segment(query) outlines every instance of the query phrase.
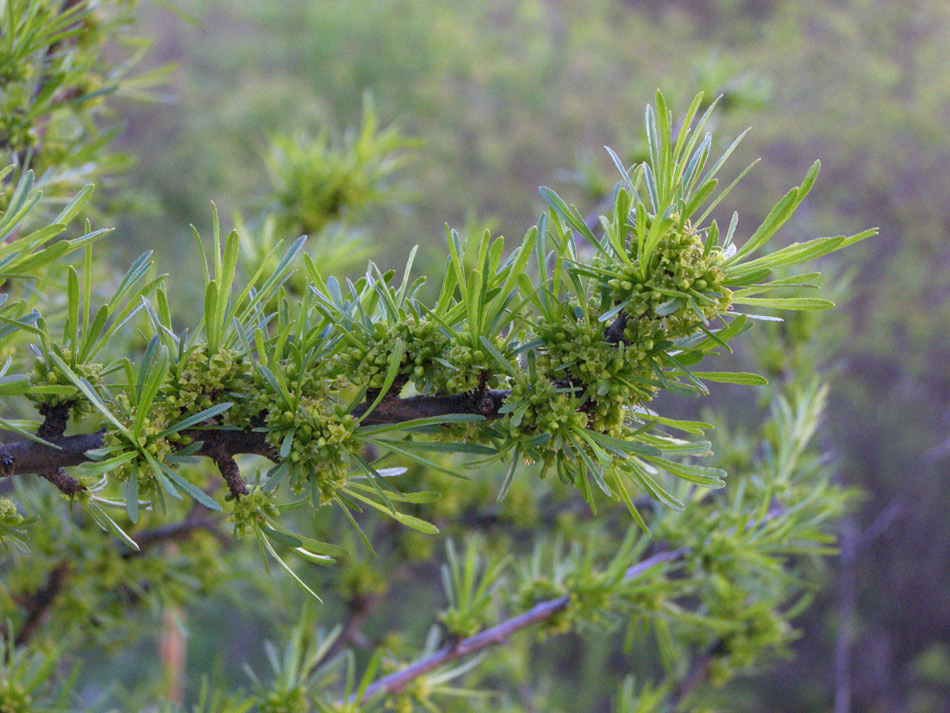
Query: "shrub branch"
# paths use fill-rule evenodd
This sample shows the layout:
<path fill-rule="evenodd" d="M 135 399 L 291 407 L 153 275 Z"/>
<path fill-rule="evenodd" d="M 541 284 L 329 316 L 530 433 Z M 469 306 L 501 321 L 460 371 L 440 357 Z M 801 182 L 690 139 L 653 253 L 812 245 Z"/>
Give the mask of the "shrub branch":
<path fill-rule="evenodd" d="M 380 694 L 389 696 L 400 693 L 413 680 L 448 663 L 490 647 L 503 644 L 514 634 L 524 629 L 551 618 L 564 611 L 571 605 L 571 595 L 563 596 L 540 602 L 529 610 L 474 635 L 446 645 L 431 655 L 379 680 L 367 687 L 362 698 L 368 700 Z M 623 578 L 628 581 L 635 579 L 645 572 L 662 564 L 682 560 L 690 551 L 689 547 L 658 553 L 630 567 Z M 355 695 L 350 702 L 356 700 Z"/>
<path fill-rule="evenodd" d="M 362 700 L 369 700 L 374 696 L 399 694 L 412 681 L 446 664 L 489 647 L 506 643 L 511 636 L 519 631 L 551 618 L 568 609 L 573 599 L 569 594 L 540 602 L 526 612 L 506 620 L 472 636 L 448 644 L 429 656 L 380 679 L 367 687 L 362 696 Z M 653 568 L 685 559 L 692 551 L 692 547 L 681 547 L 676 549 L 658 552 L 629 567 L 623 577 L 623 582 L 637 579 Z M 710 662 L 721 647 L 721 642 L 717 640 L 702 654 L 674 694 L 673 701 L 676 705 L 706 674 Z M 785 514 L 786 510 L 776 503 L 761 519 L 749 524 L 747 530 L 766 523 Z M 349 702 L 354 702 L 358 699 L 354 693 Z"/>
<path fill-rule="evenodd" d="M 400 399 L 384 399 L 361 422 L 366 425 L 377 425 L 401 423 L 421 418 L 455 414 L 478 414 L 488 419 L 500 417 L 499 411 L 510 392 L 501 389 L 452 395 L 423 395 Z M 20 441 L 0 446 L 0 477 L 36 473 L 50 479 L 46 473 L 91 461 L 85 453 L 102 447 L 105 431 L 101 430 L 94 433 L 46 438 L 55 448 L 33 441 Z M 253 454 L 263 456 L 277 462 L 279 458 L 273 447 L 265 441 L 265 432 L 249 430 L 207 430 L 193 429 L 185 432 L 191 439 L 203 442 L 196 455 L 212 458 L 220 468 L 238 454 Z M 369 405 L 363 403 L 354 409 L 353 416 L 361 416 Z M 226 481 L 231 489 L 230 477 L 221 469 Z M 38 435 L 53 435 L 43 431 L 42 426 Z"/>

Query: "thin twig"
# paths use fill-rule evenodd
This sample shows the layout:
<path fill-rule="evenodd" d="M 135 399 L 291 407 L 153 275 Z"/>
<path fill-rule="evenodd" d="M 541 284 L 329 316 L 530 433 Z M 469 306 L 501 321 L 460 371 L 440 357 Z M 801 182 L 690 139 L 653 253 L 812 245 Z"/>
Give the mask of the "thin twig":
<path fill-rule="evenodd" d="M 54 405 L 44 404 L 39 407 L 40 414 L 44 416 L 44 420 L 37 430 L 37 436 L 46 441 L 54 441 L 63 437 L 67 426 L 72 406 L 72 402 L 66 401 Z M 87 489 L 83 485 L 73 478 L 61 467 L 57 467 L 47 470 L 39 471 L 38 474 L 59 489 L 64 495 L 72 496 Z"/>
<path fill-rule="evenodd" d="M 703 652 L 693 660 L 687 673 L 682 680 L 678 683 L 668 701 L 670 711 L 680 711 L 685 701 L 694 688 L 707 678 L 710 665 L 715 658 L 725 653 L 725 645 L 723 639 L 716 639 Z"/>
<path fill-rule="evenodd" d="M 14 643 L 18 646 L 25 643 L 35 634 L 44 615 L 64 585 L 70 574 L 71 570 L 69 562 L 64 560 L 54 566 L 47 577 L 46 583 L 34 593 L 17 600 L 27 611 L 26 619 L 14 638 Z"/>
<path fill-rule="evenodd" d="M 523 629 L 550 618 L 566 609 L 571 601 L 568 595 L 542 602 L 522 614 L 507 620 L 489 629 L 444 647 L 433 654 L 399 671 L 382 678 L 369 686 L 362 697 L 367 700 L 380 693 L 389 695 L 400 692 L 411 681 L 454 660 L 489 647 L 505 643 L 510 636 Z M 350 701 L 355 701 L 355 695 Z"/>
<path fill-rule="evenodd" d="M 361 699 L 368 700 L 378 694 L 388 695 L 399 693 L 413 680 L 450 662 L 489 647 L 506 643 L 509 637 L 521 630 L 557 615 L 568 608 L 571 600 L 570 595 L 565 595 L 555 599 L 543 601 L 523 613 L 472 636 L 447 645 L 429 656 L 379 680 L 368 686 Z M 631 581 L 657 566 L 682 560 L 693 550 L 689 547 L 683 547 L 673 550 L 660 552 L 629 567 L 624 574 L 623 581 Z M 759 520 L 749 525 L 749 529 L 778 517 L 786 511 L 780 505 L 772 508 Z M 697 680 L 703 677 L 707 662 L 701 671 L 697 671 Z M 349 701 L 356 702 L 355 693 Z"/>
<path fill-rule="evenodd" d="M 569 594 L 557 598 L 540 602 L 529 610 L 470 637 L 448 644 L 431 655 L 379 680 L 368 686 L 361 699 L 368 700 L 378 694 L 390 695 L 402 691 L 411 681 L 448 663 L 486 648 L 506 643 L 511 636 L 521 630 L 553 617 L 569 608 L 571 600 Z M 681 548 L 673 551 L 659 553 L 630 567 L 625 574 L 624 581 L 633 580 L 652 568 L 662 564 L 682 559 L 690 552 L 690 548 Z M 357 700 L 354 694 L 350 702 Z"/>
<path fill-rule="evenodd" d="M 247 486 L 240 473 L 239 466 L 232 455 L 225 453 L 216 454 L 211 456 L 218 468 L 232 496 L 239 498 L 249 493 Z"/>
<path fill-rule="evenodd" d="M 899 497 L 890 503 L 861 534 L 857 544 L 858 550 L 863 549 L 871 544 L 893 526 L 900 518 L 904 514 L 905 503 L 903 499 Z"/>

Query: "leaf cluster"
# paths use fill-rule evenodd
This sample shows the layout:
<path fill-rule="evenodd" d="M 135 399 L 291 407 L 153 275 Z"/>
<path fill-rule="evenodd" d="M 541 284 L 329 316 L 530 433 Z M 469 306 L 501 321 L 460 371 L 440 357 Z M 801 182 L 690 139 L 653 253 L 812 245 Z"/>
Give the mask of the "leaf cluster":
<path fill-rule="evenodd" d="M 709 125 L 715 106 L 698 95 L 678 123 L 660 93 L 645 115 L 646 155 L 632 167 L 608 150 L 618 173 L 608 207 L 593 226 L 552 190 L 540 189 L 548 209 L 513 247 L 488 232 L 466 240 L 447 227 L 447 258 L 438 280 L 413 277 L 414 249 L 402 271 L 383 271 L 372 262 L 358 279 L 336 279 L 299 239 L 284 247 L 277 235 L 324 229 L 380 198 L 400 165 L 405 139 L 394 130 L 379 131 L 371 103 L 364 107 L 363 127 L 342 141 L 276 141 L 272 164 L 279 206 L 259 241 L 223 233 L 215 212 L 210 252 L 195 232 L 202 268 L 201 301 L 186 315 L 173 315 L 168 296 L 173 287 L 144 254 L 107 286 L 100 285 L 91 245 L 105 234 L 86 225 L 76 238 L 57 239 L 86 206 L 91 192 L 84 188 L 55 217 L 45 212 L 31 166 L 71 166 L 53 141 L 64 107 L 90 108 L 105 87 L 70 97 L 70 86 L 95 78 L 102 36 L 95 33 L 102 8 L 80 3 L 62 14 L 36 0 L 2 6 L 23 44 L 2 36 L 14 64 L 33 68 L 2 79 L 16 89 L 31 121 L 6 132 L 12 165 L 0 176 L 6 191 L 0 219 L 0 348 L 7 357 L 0 378 L 12 414 L 35 409 L 42 420 L 6 418 L 1 424 L 27 440 L 4 450 L 3 475 L 21 474 L 6 455 L 61 453 L 63 467 L 37 471 L 54 485 L 73 480 L 63 502 L 49 486 L 37 497 L 18 484 L 15 496 L 44 526 L 40 533 L 11 500 L 0 500 L 0 534 L 10 543 L 10 592 L 0 602 L 17 623 L 6 626 L 8 682 L 0 706 L 17 710 L 33 695 L 59 696 L 52 655 L 38 658 L 11 642 L 27 640 L 44 614 L 74 636 L 93 617 L 119 641 L 129 606 L 167 607 L 222 588 L 222 534 L 212 512 L 227 509 L 234 536 L 253 538 L 261 551 L 314 598 L 332 585 L 356 597 L 383 596 L 391 586 L 373 567 L 360 567 L 360 551 L 404 554 L 409 566 L 432 558 L 424 536 L 467 525 L 462 484 L 435 488 L 438 475 L 473 477 L 498 493 L 498 513 L 528 505 L 540 490 L 566 500 L 562 484 L 573 486 L 592 513 L 606 501 L 623 502 L 634 522 L 600 513 L 613 538 L 588 527 L 576 538 L 577 513 L 559 513 L 554 544 L 539 536 L 519 563 L 497 542 L 448 547 L 443 575 L 446 603 L 420 652 L 391 642 L 377 648 L 362 674 L 352 653 L 339 653 L 341 630 L 312 638 L 301 624 L 282 653 L 268 647 L 271 676 L 251 676 L 251 696 L 203 693 L 197 709 L 244 711 L 435 709 L 478 696 L 500 664 L 490 656 L 447 662 L 394 687 L 376 676 L 449 651 L 543 606 L 542 633 L 624 630 L 629 647 L 656 646 L 667 664 L 664 678 L 621 690 L 621 708 L 656 711 L 667 699 L 692 652 L 716 645 L 710 668 L 717 683 L 786 645 L 802 587 L 788 572 L 810 567 L 828 548 L 827 528 L 844 501 L 806 445 L 818 419 L 823 392 L 812 388 L 795 403 L 780 401 L 760 459 L 726 492 L 722 463 L 695 460 L 712 456 L 709 424 L 666 417 L 651 408 L 657 395 L 705 396 L 708 382 L 764 384 L 759 375 L 694 368 L 708 356 L 731 352 L 730 343 L 770 309 L 812 311 L 832 306 L 826 299 L 796 296 L 815 286 L 816 273 L 786 277 L 772 273 L 820 258 L 873 234 L 820 238 L 757 257 L 806 197 L 817 176 L 817 163 L 739 247 L 737 215 L 722 232 L 712 214 L 747 169 L 722 189 L 720 174 L 741 137 L 715 158 Z M 337 565 L 343 581 L 292 566 L 297 561 Z M 180 540 L 176 559 L 153 545 Z M 554 487 L 524 477 L 558 475 Z M 49 613 L 39 594 L 57 599 Z M 81 433 L 65 433 L 70 415 Z"/>
<path fill-rule="evenodd" d="M 280 293 L 304 242 L 297 239 L 268 274 L 261 267 L 238 287 L 239 235 L 233 231 L 224 239 L 215 216 L 211 263 L 204 263 L 204 298 L 199 321 L 183 330 L 173 325 L 162 278 L 146 279 L 149 257 L 143 254 L 92 318 L 88 251 L 82 289 L 77 271 L 69 269 L 62 341 L 51 337 L 44 317 L 26 329 L 40 341 L 31 397 L 45 407 L 64 402 L 77 414 L 97 413 L 106 429 L 103 447 L 88 454 L 87 476 L 98 480 L 91 499 L 109 504 L 108 489 L 120 486 L 127 516 L 135 523 L 140 506 L 164 508 L 164 499 L 186 496 L 213 510 L 221 504 L 179 471 L 208 439 L 224 430 L 261 432 L 277 464 L 259 473 L 255 484 L 273 500 L 283 486 L 317 506 L 332 504 L 353 515 L 369 508 L 386 512 L 402 524 L 434 533 L 435 527 L 397 509 L 396 502 L 419 502 L 429 495 L 399 492 L 385 470 L 387 461 L 400 460 L 443 471 L 429 453 L 454 452 L 509 463 L 499 494 L 505 495 L 521 461 L 536 462 L 579 490 L 592 509 L 601 495 L 624 503 L 641 527 L 647 527 L 633 500 L 642 492 L 676 510 L 684 507 L 665 480 L 670 477 L 706 487 L 722 487 L 724 471 L 684 460 L 709 453 L 709 441 L 686 440 L 671 433 L 698 434 L 706 426 L 661 417 L 647 406 L 661 390 L 694 397 L 708 393 L 704 380 L 764 384 L 756 375 L 698 371 L 693 365 L 728 345 L 757 316 L 744 308 L 821 309 L 832 303 L 816 298 L 754 297 L 808 284 L 809 276 L 771 280 L 771 271 L 817 258 L 869 236 L 874 231 L 792 245 L 764 257 L 754 257 L 809 193 L 818 164 L 776 206 L 740 249 L 735 246 L 736 215 L 724 235 L 706 217 L 733 185 L 716 194 L 719 170 L 738 142 L 713 161 L 711 135 L 702 133 L 713 107 L 693 122 L 702 97 L 695 98 L 675 139 L 672 115 L 658 93 L 656 111 L 645 112 L 650 160 L 630 170 L 618 162 L 612 212 L 602 218 L 599 236 L 551 190 L 541 189 L 551 208 L 506 258 L 503 241 L 485 234 L 470 247 L 448 230 L 449 255 L 436 301 L 427 304 L 421 295 L 422 279 L 411 280 L 412 255 L 399 282 L 371 263 L 364 277 L 343 287 L 304 256 L 309 287 L 294 304 Z M 93 362 L 100 348 L 138 314 L 146 315 L 147 345 L 139 361 Z M 454 407 L 431 415 L 400 412 L 413 399 L 424 405 L 449 400 Z M 50 260 L 97 237 L 94 232 L 76 242 L 58 244 Z M 96 518 L 121 535 L 122 529 L 96 505 Z M 318 560 L 339 548 L 322 545 L 310 551 Z M 231 479 L 229 489 L 238 498 L 245 488 Z M 585 260 L 579 240 L 594 250 Z"/>

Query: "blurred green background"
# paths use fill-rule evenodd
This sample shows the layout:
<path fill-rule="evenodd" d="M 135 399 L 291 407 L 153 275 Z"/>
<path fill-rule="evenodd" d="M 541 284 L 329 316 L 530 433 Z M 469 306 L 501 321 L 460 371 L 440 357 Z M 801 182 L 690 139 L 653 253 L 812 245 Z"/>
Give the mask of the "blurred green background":
<path fill-rule="evenodd" d="M 401 173 L 396 203 L 364 215 L 375 258 L 384 267 L 399 267 L 414 244 L 422 245 L 420 273 L 438 270 L 444 256 L 444 222 L 458 228 L 486 225 L 517 240 L 543 209 L 536 188 L 547 184 L 587 212 L 614 180 L 603 144 L 635 157 L 644 107 L 659 86 L 681 111 L 696 90 L 727 94 L 716 134 L 720 150 L 745 127 L 755 126 L 733 159 L 733 174 L 757 157 L 763 159 L 722 206 L 721 216 L 740 206 L 746 218 L 742 238 L 816 157 L 824 164 L 817 187 L 781 238 L 786 242 L 880 226 L 882 235 L 846 253 L 836 275 L 850 279 L 840 309 L 813 324 L 832 383 L 831 407 L 821 444 L 836 461 L 842 481 L 861 486 L 868 495 L 848 526 L 855 534 L 855 562 L 833 568 L 854 576 L 826 583 L 806 621 L 795 657 L 750 682 L 769 711 L 830 711 L 835 691 L 835 649 L 842 612 L 853 593 L 857 610 L 850 646 L 854 711 L 950 711 L 950 445 L 950 287 L 950 5 L 943 0 L 783 2 L 779 0 L 498 0 L 485 2 L 241 0 L 225 3 L 176 0 L 178 15 L 155 3 L 141 6 L 142 33 L 155 39 L 147 64 L 178 63 L 168 86 L 169 102 L 117 105 L 125 128 L 119 145 L 137 161 L 126 181 L 150 197 L 151 212 L 120 219 L 117 262 L 154 248 L 184 307 L 198 267 L 188 224 L 207 229 L 212 199 L 225 217 L 258 213 L 271 188 L 265 159 L 272 136 L 359 126 L 364 92 L 371 90 L 381 121 L 420 141 Z M 716 407 L 742 414 L 751 390 L 721 389 Z"/>

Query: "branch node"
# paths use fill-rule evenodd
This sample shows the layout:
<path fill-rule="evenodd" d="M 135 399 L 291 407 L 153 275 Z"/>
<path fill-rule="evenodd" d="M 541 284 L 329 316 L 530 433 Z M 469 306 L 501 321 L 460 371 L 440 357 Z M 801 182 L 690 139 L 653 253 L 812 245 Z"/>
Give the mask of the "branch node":
<path fill-rule="evenodd" d="M 621 310 L 614 321 L 609 325 L 605 331 L 605 339 L 608 343 L 619 344 L 623 339 L 623 335 L 629 320 L 628 314 L 623 310 Z"/>
<path fill-rule="evenodd" d="M 40 414 L 44 417 L 44 421 L 37 430 L 37 435 L 42 439 L 48 441 L 55 441 L 61 438 L 65 433 L 70 414 L 72 403 L 68 401 L 55 404 L 46 403 L 39 405 L 38 410 Z"/>
<path fill-rule="evenodd" d="M 478 396 L 477 408 L 480 415 L 487 416 L 492 415 L 497 409 L 495 401 L 490 392 L 482 391 Z"/>
<path fill-rule="evenodd" d="M 86 490 L 86 487 L 72 477 L 62 468 L 56 468 L 56 469 L 41 471 L 37 474 L 55 486 L 65 495 L 70 497 Z"/>
<path fill-rule="evenodd" d="M 222 475 L 232 496 L 236 499 L 248 494 L 248 488 L 240 473 L 239 467 L 234 457 L 229 454 L 225 454 L 220 453 L 212 456 L 214 461 Z"/>

